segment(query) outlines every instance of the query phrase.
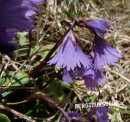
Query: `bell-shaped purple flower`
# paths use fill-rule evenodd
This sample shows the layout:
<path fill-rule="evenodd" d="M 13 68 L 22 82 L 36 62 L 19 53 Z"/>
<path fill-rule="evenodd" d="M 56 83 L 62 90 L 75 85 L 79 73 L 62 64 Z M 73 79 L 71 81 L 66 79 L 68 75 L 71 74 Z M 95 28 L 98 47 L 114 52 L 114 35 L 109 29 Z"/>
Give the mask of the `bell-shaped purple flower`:
<path fill-rule="evenodd" d="M 39 10 L 35 7 L 38 5 L 45 1 L 46 0 L 0 0 L 0 18 L 1 16 L 0 23 L 0 28 L 1 26 L 4 27 L 2 26 L 9 28 L 17 29 L 18 30 L 22 30 L 24 31 L 28 29 L 34 29 L 34 27 L 30 24 L 33 24 L 34 20 L 33 22 L 33 15 L 36 13 L 34 12 Z"/>
<path fill-rule="evenodd" d="M 49 65 L 54 64 L 56 64 L 56 68 L 57 67 L 63 66 L 62 67 L 67 69 L 67 71 L 74 70 L 75 67 L 81 67 L 83 65 L 85 67 L 89 67 L 87 66 L 91 65 L 91 61 L 88 56 L 84 54 L 78 45 L 76 41 L 77 41 L 77 39 L 75 35 L 74 35 L 72 30 L 70 30 L 65 36 L 63 40 L 62 46 L 60 48 L 56 55 L 49 61 L 48 62 Z"/>
<path fill-rule="evenodd" d="M 94 50 L 94 67 L 97 68 L 103 67 L 109 65 L 116 65 L 115 62 L 118 62 L 119 58 L 123 57 L 122 56 L 117 50 L 117 49 L 111 47 L 106 40 L 101 37 L 97 35 L 95 35 L 94 44 L 95 45 Z"/>
<path fill-rule="evenodd" d="M 0 28 L 2 27 L 11 28 L 15 29 L 20 30 L 32 29 L 33 27 L 30 25 L 32 24 L 31 21 L 27 19 L 25 15 L 26 15 L 26 13 L 28 10 L 28 8 L 24 6 L 22 6 L 23 2 L 23 0 L 0 0 L 0 18 L 1 16 L 0 23 Z"/>
<path fill-rule="evenodd" d="M 26 7 L 27 9 L 28 7 L 28 11 L 26 13 L 26 17 L 30 19 L 30 21 L 34 22 L 33 21 L 34 15 L 35 15 L 37 11 L 38 11 L 40 10 L 35 7 L 41 4 L 47 0 L 23 0 L 23 2 L 22 6 Z"/>
<path fill-rule="evenodd" d="M 106 82 L 106 76 L 105 78 L 104 73 L 103 75 L 99 69 L 94 69 L 94 67 L 90 66 L 92 67 L 87 68 L 83 68 L 83 67 L 77 70 L 78 76 L 82 77 L 85 81 L 85 83 L 86 87 L 90 89 L 92 91 L 97 89 L 98 88 L 100 87 L 98 86 L 103 86 L 104 82 Z"/>
<path fill-rule="evenodd" d="M 105 107 L 96 107 L 92 108 L 92 110 L 90 112 L 89 119 L 90 117 L 90 122 L 96 121 L 97 122 L 108 122 L 108 115 L 106 114 L 111 113 L 111 111 L 109 107 L 108 109 Z"/>
<path fill-rule="evenodd" d="M 25 31 L 29 29 L 33 29 L 36 27 L 32 26 L 32 25 L 34 21 L 33 18 L 35 13 L 38 9 L 34 8 L 38 5 L 45 1 L 46 0 L 0 0 L 0 18 L 1 16 L 0 23 L 0 51 L 5 54 L 9 54 L 10 53 L 17 48 L 12 44 L 9 42 L 14 41 L 15 33 L 15 32 L 19 30 L 21 31 Z"/>
<path fill-rule="evenodd" d="M 71 70 L 69 71 L 68 72 L 65 68 L 63 71 L 63 74 L 62 79 L 63 83 L 68 84 L 72 82 L 74 82 L 74 81 L 76 77 L 75 73 Z"/>
<path fill-rule="evenodd" d="M 96 20 L 87 20 L 86 23 L 87 27 L 94 31 L 95 32 L 101 35 L 102 36 L 104 36 L 104 32 L 105 34 L 110 27 L 109 23 L 105 20 L 100 20 L 94 19 Z"/>
<path fill-rule="evenodd" d="M 68 116 L 72 118 L 73 117 L 79 117 L 79 118 L 84 116 L 82 114 L 77 111 L 79 110 L 75 111 L 77 112 L 71 111 L 68 112 Z M 82 122 L 82 119 L 80 120 L 81 119 L 75 120 L 73 118 L 73 122 Z M 68 122 L 66 118 L 64 118 L 62 122 Z"/>

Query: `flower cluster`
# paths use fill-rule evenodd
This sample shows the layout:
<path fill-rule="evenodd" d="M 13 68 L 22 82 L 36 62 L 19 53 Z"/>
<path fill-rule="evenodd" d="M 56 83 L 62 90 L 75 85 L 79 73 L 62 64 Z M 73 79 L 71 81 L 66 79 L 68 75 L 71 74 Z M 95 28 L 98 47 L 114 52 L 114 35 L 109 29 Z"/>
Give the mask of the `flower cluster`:
<path fill-rule="evenodd" d="M 74 35 L 73 27 L 71 27 L 67 33 L 68 34 L 65 34 L 63 39 L 62 40 L 62 44 L 56 55 L 49 61 L 48 62 L 49 65 L 54 64 L 56 64 L 56 67 L 62 67 L 63 69 L 63 74 L 62 81 L 66 84 L 73 82 L 76 78 L 76 76 L 78 77 L 82 77 L 85 81 L 86 87 L 92 90 L 96 90 L 99 86 L 103 86 L 103 85 L 106 80 L 104 73 L 103 75 L 103 70 L 104 66 L 111 65 L 115 65 L 115 62 L 118 62 L 118 58 L 122 57 L 122 56 L 116 49 L 111 47 L 108 43 L 102 36 L 104 36 L 104 35 L 110 27 L 109 23 L 107 21 L 103 20 L 89 20 L 85 21 L 82 21 L 82 25 L 80 26 L 84 27 L 83 26 L 90 29 L 95 35 L 93 43 L 93 47 L 92 49 L 93 53 L 91 53 L 88 55 L 85 54 L 81 49 L 79 45 L 79 41 L 75 34 Z"/>
<path fill-rule="evenodd" d="M 0 18 L 1 16 L 0 23 L 0 52 L 4 54 L 9 54 L 14 50 L 16 49 L 16 46 L 12 44 L 10 44 L 10 42 L 16 40 L 14 39 L 16 31 L 27 31 L 29 29 L 34 29 L 35 27 L 31 25 L 34 23 L 34 16 L 38 10 L 37 8 L 36 10 L 36 6 L 40 4 L 46 0 L 0 0 Z"/>

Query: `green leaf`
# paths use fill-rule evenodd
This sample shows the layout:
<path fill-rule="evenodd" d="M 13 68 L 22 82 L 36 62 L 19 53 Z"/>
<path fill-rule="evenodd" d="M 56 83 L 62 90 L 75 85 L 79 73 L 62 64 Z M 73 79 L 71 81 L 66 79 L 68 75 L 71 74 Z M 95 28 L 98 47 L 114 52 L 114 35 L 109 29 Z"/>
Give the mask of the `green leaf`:
<path fill-rule="evenodd" d="M 51 82 L 45 90 L 42 90 L 47 94 L 49 94 L 49 97 L 54 100 L 57 101 L 58 99 L 59 103 L 63 98 L 62 94 L 63 96 L 61 84 L 59 80 L 57 79 L 55 79 L 55 80 Z"/>
<path fill-rule="evenodd" d="M 4 114 L 0 114 L 0 122 L 11 122 L 9 118 L 5 115 Z"/>
<path fill-rule="evenodd" d="M 21 60 L 23 59 L 20 57 L 25 57 L 27 54 L 27 50 L 22 50 L 18 52 L 18 58 L 21 58 Z"/>
<path fill-rule="evenodd" d="M 8 84 L 8 86 L 22 86 L 28 83 L 29 82 L 29 78 L 28 74 L 20 71 L 16 73 L 16 74 L 13 79 L 12 79 L 10 83 L 9 82 L 11 77 L 14 75 L 15 71 L 8 71 L 5 76 L 5 77 L 0 79 L 0 85 L 4 85 L 4 86 Z"/>
<path fill-rule="evenodd" d="M 54 46 L 53 44 L 49 44 L 45 46 L 44 46 L 39 50 L 43 51 L 38 54 L 43 58 L 45 58 L 45 57 L 48 53 Z"/>
<path fill-rule="evenodd" d="M 18 33 L 17 36 L 17 40 L 18 38 L 19 44 L 27 43 L 26 42 L 26 38 L 22 33 Z"/>

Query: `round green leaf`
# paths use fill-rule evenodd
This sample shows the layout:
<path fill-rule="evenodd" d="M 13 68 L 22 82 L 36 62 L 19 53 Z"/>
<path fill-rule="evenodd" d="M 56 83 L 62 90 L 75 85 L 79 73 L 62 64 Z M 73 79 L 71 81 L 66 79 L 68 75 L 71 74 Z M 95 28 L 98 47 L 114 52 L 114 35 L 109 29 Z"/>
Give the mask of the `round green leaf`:
<path fill-rule="evenodd" d="M 4 78 L 0 79 L 0 85 L 5 85 L 5 87 L 8 83 L 8 86 L 22 86 L 28 83 L 29 82 L 29 78 L 28 74 L 20 71 L 16 73 L 16 74 L 13 78 L 9 84 L 9 82 L 11 77 L 14 75 L 15 71 L 8 71 L 5 76 Z"/>
<path fill-rule="evenodd" d="M 0 122 L 11 122 L 9 118 L 5 115 L 4 114 L 0 114 Z"/>

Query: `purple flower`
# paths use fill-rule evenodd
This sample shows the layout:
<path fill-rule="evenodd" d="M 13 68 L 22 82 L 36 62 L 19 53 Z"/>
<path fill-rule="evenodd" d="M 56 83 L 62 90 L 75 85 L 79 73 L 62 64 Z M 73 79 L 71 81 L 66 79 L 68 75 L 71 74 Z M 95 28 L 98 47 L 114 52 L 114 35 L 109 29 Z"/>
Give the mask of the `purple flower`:
<path fill-rule="evenodd" d="M 47 0 L 23 0 L 23 2 L 22 6 L 23 6 L 27 8 L 28 8 L 28 10 L 26 14 L 27 18 L 30 17 L 32 17 L 32 15 L 35 15 L 37 11 L 40 11 L 35 7 L 45 2 Z"/>
<path fill-rule="evenodd" d="M 118 62 L 119 59 L 117 59 L 122 57 L 122 56 L 116 49 L 111 47 L 106 40 L 101 37 L 97 35 L 96 34 L 94 41 L 95 48 L 94 51 L 94 67 L 97 68 L 103 67 L 109 65 L 116 65 L 115 62 Z"/>
<path fill-rule="evenodd" d="M 0 23 L 0 27 L 15 28 L 13 29 L 22 30 L 33 29 L 34 27 L 30 25 L 33 24 L 34 21 L 29 19 L 31 19 L 31 17 L 36 13 L 34 12 L 39 10 L 35 7 L 38 5 L 45 1 L 46 0 L 0 0 L 0 18 L 1 16 Z"/>
<path fill-rule="evenodd" d="M 74 70 L 75 67 L 81 67 L 83 65 L 85 67 L 89 67 L 87 66 L 91 65 L 91 61 L 88 57 L 88 56 L 84 54 L 78 45 L 76 41 L 77 41 L 77 39 L 75 35 L 74 35 L 72 30 L 70 30 L 65 36 L 63 40 L 62 46 L 60 48 L 56 55 L 49 61 L 48 62 L 49 65 L 54 64 L 56 64 L 56 67 L 62 66 L 62 67 L 67 69 L 67 71 Z"/>
<path fill-rule="evenodd" d="M 103 86 L 103 85 L 106 80 L 106 76 L 105 78 L 104 73 L 103 75 L 99 69 L 94 69 L 94 67 L 90 66 L 92 67 L 87 68 L 83 68 L 83 67 L 77 70 L 78 76 L 82 77 L 85 81 L 85 83 L 86 87 L 90 89 L 91 91 L 95 90 L 100 86 L 98 85 L 102 86 Z"/>
<path fill-rule="evenodd" d="M 93 122 L 95 120 L 97 122 L 108 122 L 108 115 L 106 114 L 111 113 L 110 108 L 108 109 L 105 107 L 96 107 L 92 108 L 92 110 L 90 112 L 89 119 L 90 117 L 90 122 Z"/>
<path fill-rule="evenodd" d="M 17 48 L 15 46 L 9 42 L 14 41 L 15 33 L 16 31 L 20 30 L 25 31 L 29 29 L 34 29 L 34 25 L 33 27 L 32 25 L 34 21 L 33 18 L 35 13 L 35 9 L 36 11 L 39 10 L 35 8 L 37 4 L 38 5 L 41 4 L 43 0 L 0 0 L 0 18 L 1 16 L 0 23 L 0 51 L 5 54 L 9 54 L 10 53 Z"/>
<path fill-rule="evenodd" d="M 23 6 L 22 7 L 23 1 L 24 0 L 0 0 L 0 18 L 1 16 L 0 23 L 0 28 L 3 27 L 9 28 L 13 28 L 19 30 L 24 30 L 31 29 L 34 28 L 30 25 L 32 24 L 31 21 L 26 18 L 26 16 L 25 16 L 28 9 L 27 7 Z"/>
<path fill-rule="evenodd" d="M 73 117 L 80 117 L 78 118 L 83 117 L 83 115 L 79 113 L 77 112 L 79 111 L 73 112 L 74 111 L 69 111 L 68 114 L 68 116 L 72 118 Z M 79 120 L 75 121 L 77 120 L 73 120 L 73 122 L 82 122 L 82 119 L 81 121 Z M 65 117 L 62 122 L 67 122 L 67 119 Z"/>
<path fill-rule="evenodd" d="M 63 73 L 62 79 L 63 83 L 68 84 L 72 82 L 74 82 L 74 80 L 76 76 L 74 72 L 72 70 L 68 71 L 65 69 L 64 68 Z"/>
<path fill-rule="evenodd" d="M 105 20 L 87 20 L 86 23 L 87 27 L 91 29 L 95 32 L 101 35 L 102 36 L 104 36 L 104 32 L 105 34 L 110 27 L 109 23 Z"/>
<path fill-rule="evenodd" d="M 15 39 L 13 38 L 15 35 L 15 31 L 11 29 L 0 28 L 0 52 L 4 54 L 12 54 L 10 53 L 16 49 L 16 46 L 13 44 L 12 44 L 8 42 L 15 41 Z"/>
<path fill-rule="evenodd" d="M 28 10 L 25 15 L 28 20 L 30 20 L 31 24 L 32 23 L 36 22 L 34 21 L 36 12 L 37 12 L 40 10 L 36 8 L 37 6 L 45 2 L 47 0 L 23 0 L 22 6 L 27 8 Z"/>

